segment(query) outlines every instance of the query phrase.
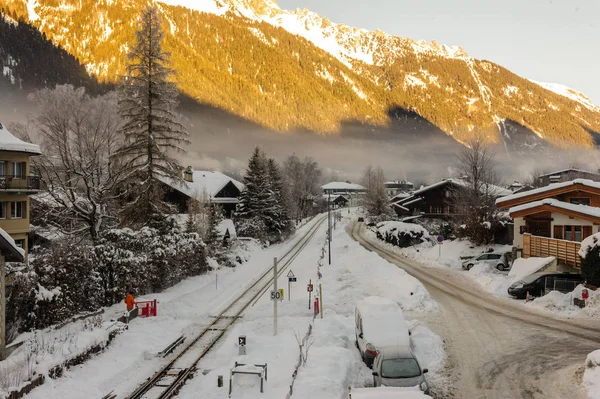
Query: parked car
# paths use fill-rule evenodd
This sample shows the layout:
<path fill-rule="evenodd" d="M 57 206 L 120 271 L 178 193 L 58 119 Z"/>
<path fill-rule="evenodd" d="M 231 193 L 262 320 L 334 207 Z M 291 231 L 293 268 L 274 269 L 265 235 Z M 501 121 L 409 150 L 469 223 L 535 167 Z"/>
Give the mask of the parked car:
<path fill-rule="evenodd" d="M 418 361 L 409 347 L 396 345 L 392 346 L 380 348 L 373 364 L 374 387 L 384 386 L 395 387 L 419 387 L 423 393 L 428 394 L 430 390 L 425 375 L 428 371 L 427 369 L 422 369 Z"/>
<path fill-rule="evenodd" d="M 539 273 L 535 273 L 520 280 L 512 284 L 508 289 L 508 294 L 518 299 L 525 299 L 528 293 L 534 297 L 540 297 L 545 295 L 547 286 L 550 290 L 556 290 L 566 292 L 570 292 L 577 285 L 583 282 L 583 278 L 580 274 L 564 272 L 543 272 Z"/>
<path fill-rule="evenodd" d="M 364 222 L 364 217 L 358 217 L 358 222 Z"/>
<path fill-rule="evenodd" d="M 381 348 L 394 345 L 410 346 L 410 332 L 404 318 L 402 310 L 399 305 L 395 302 L 383 297 L 372 296 L 363 299 L 357 303 L 355 314 L 355 323 L 356 343 L 364 362 L 371 367 L 376 356 L 378 348 Z"/>
<path fill-rule="evenodd" d="M 470 270 L 475 264 L 480 263 L 484 263 L 488 264 L 501 271 L 508 270 L 511 268 L 506 258 L 506 254 L 501 253 L 497 252 L 491 252 L 479 255 L 475 257 L 464 260 L 462 264 L 462 268 L 466 270 Z"/>

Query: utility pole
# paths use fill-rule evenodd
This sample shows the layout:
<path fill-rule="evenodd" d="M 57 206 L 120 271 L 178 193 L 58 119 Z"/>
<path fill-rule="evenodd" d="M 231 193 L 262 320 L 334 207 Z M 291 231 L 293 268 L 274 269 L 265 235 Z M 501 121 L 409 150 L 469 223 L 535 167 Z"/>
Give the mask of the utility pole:
<path fill-rule="evenodd" d="M 5 325 L 6 307 L 6 298 L 5 269 L 5 261 L 4 257 L 0 254 L 0 361 L 5 359 L 6 333 Z"/>
<path fill-rule="evenodd" d="M 277 336 L 278 331 L 277 330 L 277 305 L 278 299 L 274 298 L 273 297 L 274 309 L 274 336 Z M 274 258 L 274 268 L 273 266 L 274 274 L 273 289 L 276 294 L 278 292 L 277 283 L 277 258 Z"/>
<path fill-rule="evenodd" d="M 329 189 L 328 191 L 328 251 L 329 265 L 331 265 L 331 226 L 330 207 L 331 192 Z"/>

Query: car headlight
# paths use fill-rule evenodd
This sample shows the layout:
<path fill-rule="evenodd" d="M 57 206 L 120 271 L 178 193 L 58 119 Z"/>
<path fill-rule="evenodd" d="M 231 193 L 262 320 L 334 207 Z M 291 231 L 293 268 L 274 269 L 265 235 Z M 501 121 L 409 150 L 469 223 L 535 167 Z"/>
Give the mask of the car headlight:
<path fill-rule="evenodd" d="M 516 289 L 520 289 L 524 287 L 524 285 L 523 284 L 520 284 L 513 286 L 510 288 Z"/>
<path fill-rule="evenodd" d="M 420 389 L 423 391 L 427 391 L 428 387 L 427 383 L 424 380 L 420 385 Z"/>

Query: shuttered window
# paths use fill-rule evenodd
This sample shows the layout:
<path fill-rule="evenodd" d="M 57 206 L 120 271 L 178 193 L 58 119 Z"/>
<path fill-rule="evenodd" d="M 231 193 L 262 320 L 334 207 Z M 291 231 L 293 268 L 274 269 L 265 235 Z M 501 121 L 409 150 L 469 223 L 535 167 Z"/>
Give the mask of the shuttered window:
<path fill-rule="evenodd" d="M 583 226 L 583 236 L 582 238 L 584 239 L 592 235 L 592 226 Z"/>
<path fill-rule="evenodd" d="M 557 239 L 563 239 L 563 232 L 564 226 L 560 225 L 555 225 L 554 228 L 554 238 Z"/>

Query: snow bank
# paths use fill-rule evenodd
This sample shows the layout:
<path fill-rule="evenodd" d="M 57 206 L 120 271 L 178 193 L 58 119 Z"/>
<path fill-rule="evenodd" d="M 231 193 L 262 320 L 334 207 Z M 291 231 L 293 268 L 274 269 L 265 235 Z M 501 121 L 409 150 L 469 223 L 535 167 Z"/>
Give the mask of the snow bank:
<path fill-rule="evenodd" d="M 378 239 L 386 241 L 388 243 L 401 247 L 406 247 L 424 242 L 429 240 L 429 233 L 425 228 L 417 224 L 394 221 L 387 221 L 385 222 L 381 222 L 376 225 L 376 235 Z"/>
<path fill-rule="evenodd" d="M 430 398 L 430 396 L 426 395 L 417 388 L 406 388 L 384 387 L 379 387 L 375 388 L 360 388 L 351 390 L 352 399 L 417 399 Z"/>
<path fill-rule="evenodd" d="M 481 285 L 484 290 L 496 296 L 503 297 L 508 297 L 507 291 L 513 280 L 506 275 L 506 274 L 499 271 L 489 264 L 483 263 L 477 263 L 468 271 L 464 273 L 471 278 L 480 285 Z"/>
<path fill-rule="evenodd" d="M 565 317 L 600 317 L 600 291 L 596 291 L 588 290 L 589 296 L 585 308 L 579 308 L 573 304 L 573 298 L 582 298 L 582 290 L 586 287 L 579 285 L 571 292 L 566 294 L 556 291 L 550 291 L 547 295 L 537 298 L 533 301 L 525 304 L 531 308 L 535 308 L 551 312 L 555 315 L 559 315 Z"/>
<path fill-rule="evenodd" d="M 371 296 L 357 302 L 357 307 L 361 313 L 364 336 L 366 341 L 378 348 L 397 345 L 406 346 L 410 346 L 410 341 L 408 329 L 402 310 L 398 304 L 386 298 Z"/>
<path fill-rule="evenodd" d="M 600 350 L 596 350 L 588 355 L 585 364 L 585 369 L 583 377 L 583 384 L 587 392 L 589 399 L 600 399 Z"/>
<path fill-rule="evenodd" d="M 515 282 L 524 278 L 538 271 L 545 266 L 549 264 L 555 260 L 555 257 L 551 257 L 541 258 L 537 257 L 525 258 L 519 258 L 515 260 L 511 269 L 508 275 Z"/>
<path fill-rule="evenodd" d="M 581 242 L 581 246 L 579 252 L 578 252 L 581 257 L 584 258 L 586 257 L 588 252 L 593 248 L 599 246 L 600 238 L 600 233 L 596 233 L 586 238 Z"/>

